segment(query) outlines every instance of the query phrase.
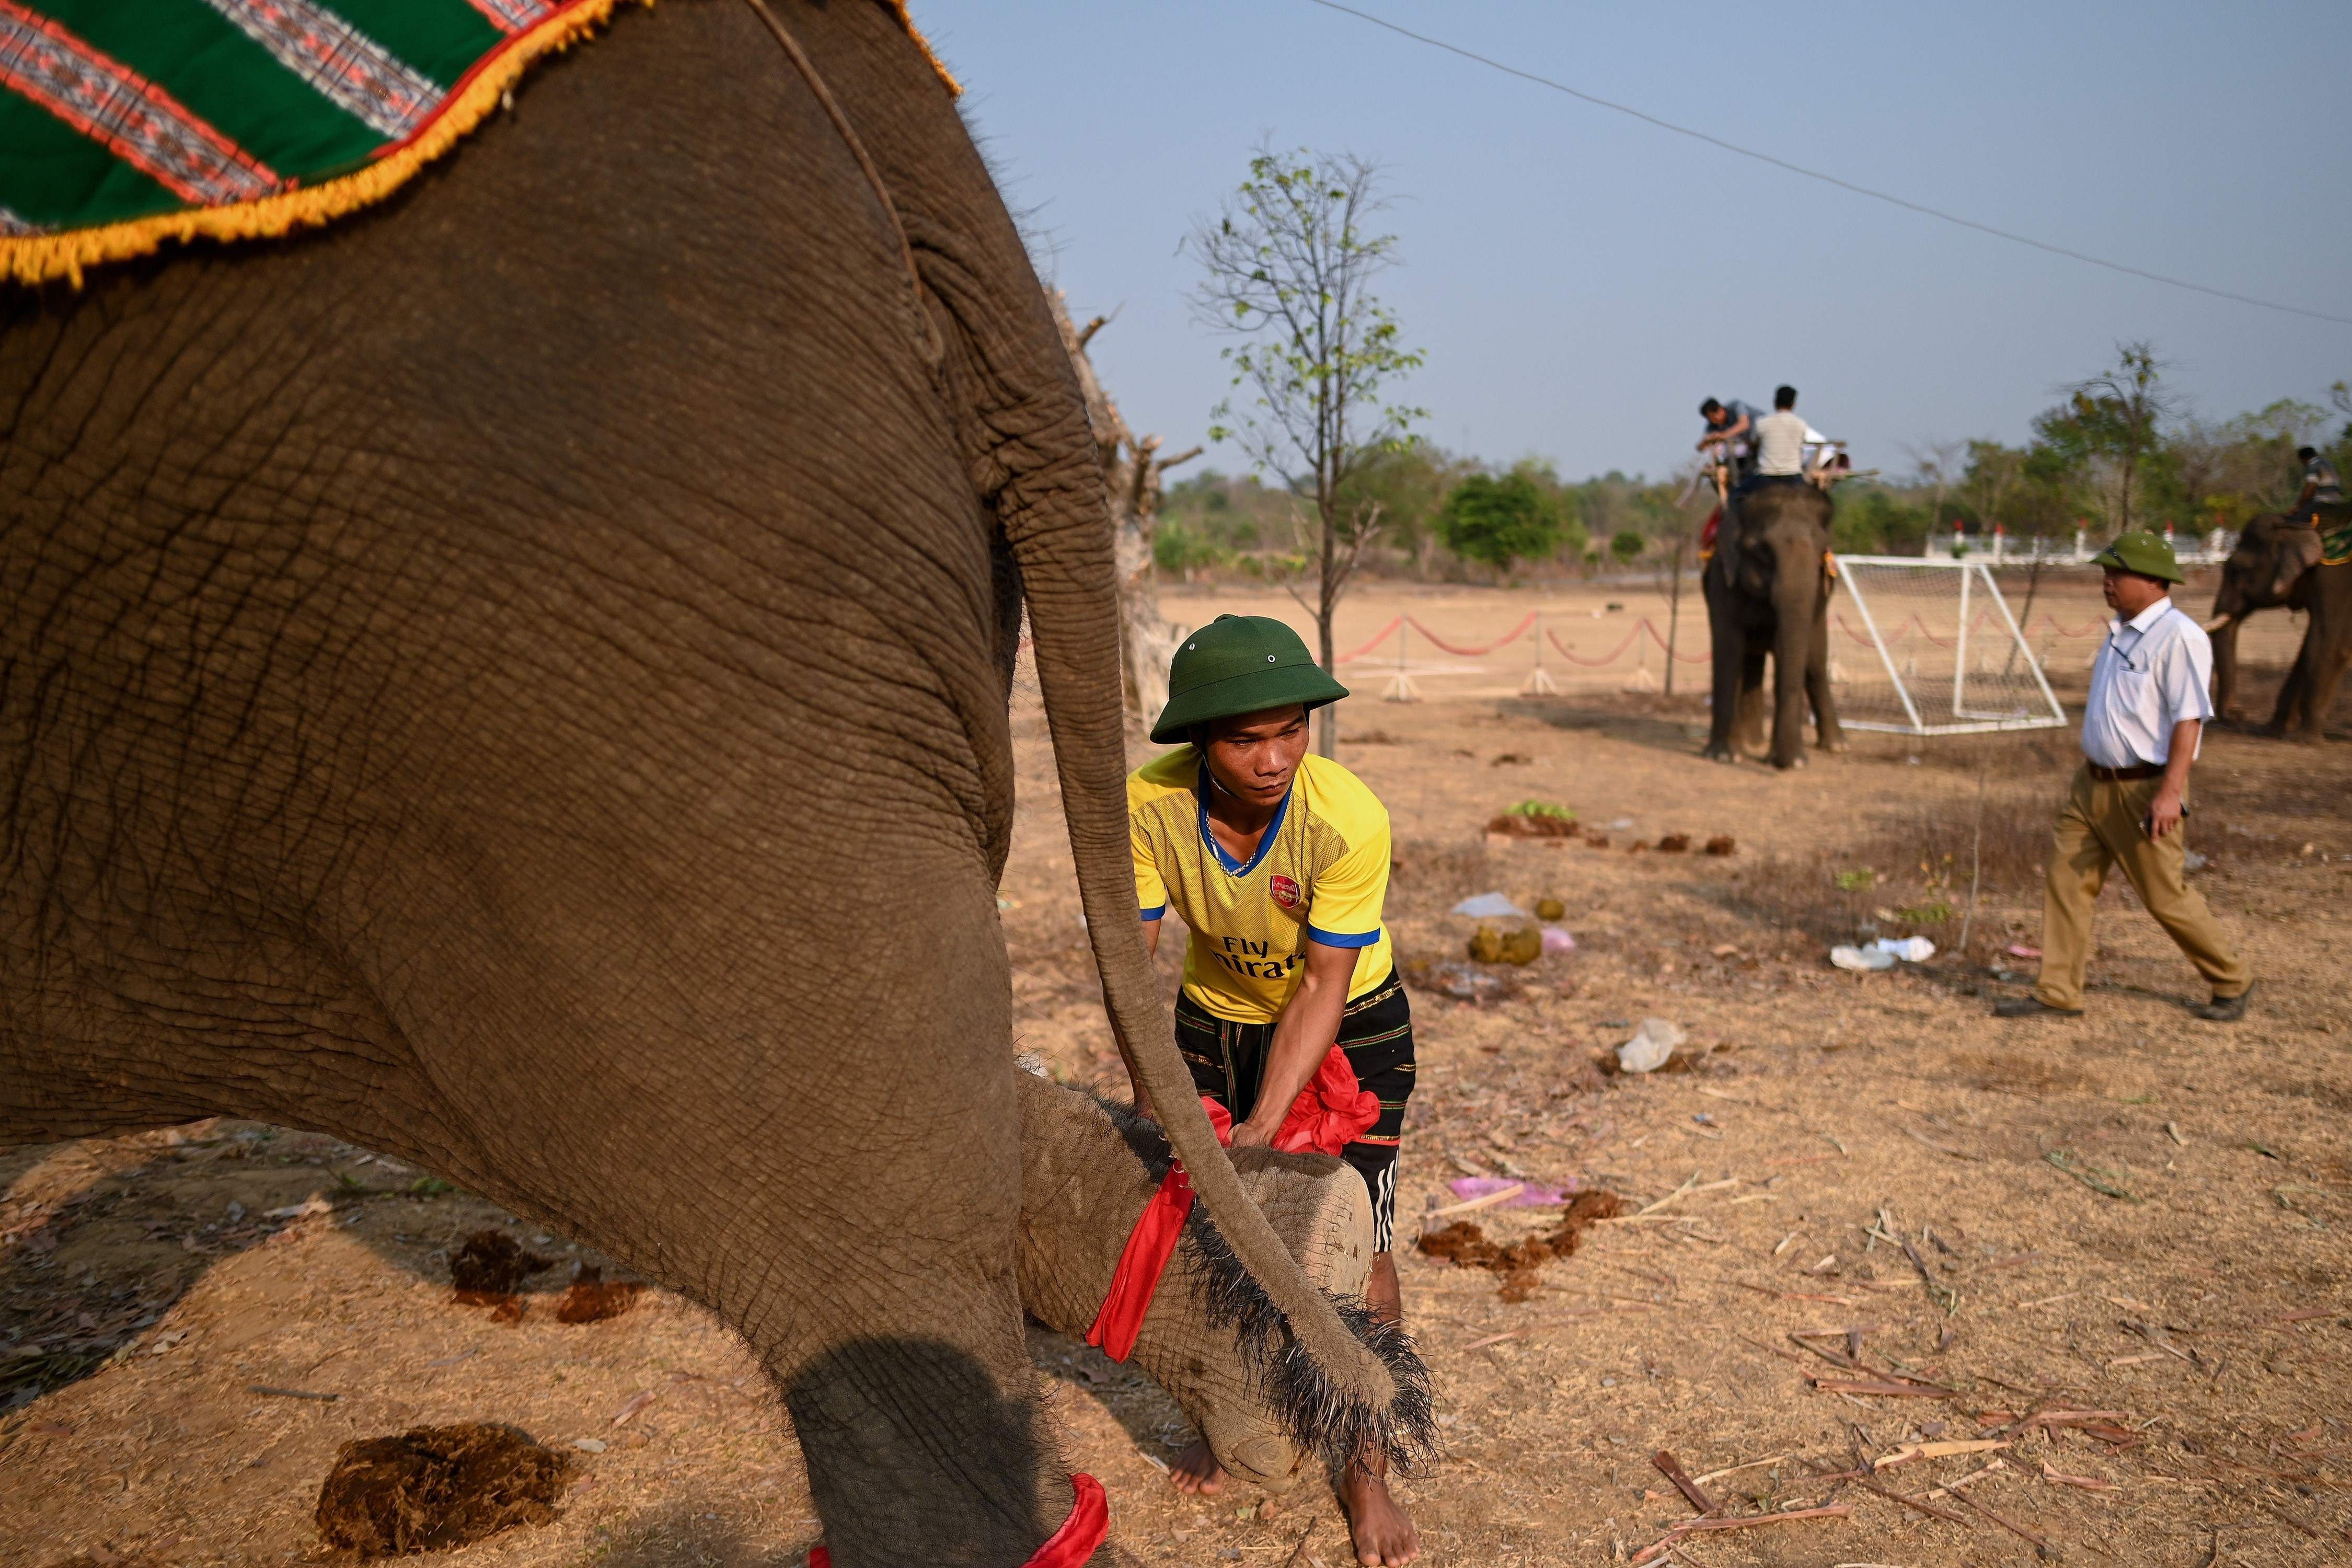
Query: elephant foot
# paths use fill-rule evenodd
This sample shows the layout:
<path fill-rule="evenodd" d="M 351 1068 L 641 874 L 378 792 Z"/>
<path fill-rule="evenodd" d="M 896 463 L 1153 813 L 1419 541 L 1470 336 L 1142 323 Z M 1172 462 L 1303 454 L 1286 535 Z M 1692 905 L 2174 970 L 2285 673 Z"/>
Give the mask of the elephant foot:
<path fill-rule="evenodd" d="M 1734 752 L 1727 746 L 1709 744 L 1701 752 L 1704 759 L 1727 764 L 1735 763 L 1738 760 Z"/>
<path fill-rule="evenodd" d="M 1773 759 L 1773 765 L 1778 769 L 1784 772 L 1803 769 L 1808 765 L 1808 760 L 1803 753 L 1800 752 L 1785 760 L 1778 758 Z"/>
<path fill-rule="evenodd" d="M 1827 753 L 1840 755 L 1848 753 L 1852 751 L 1851 743 L 1843 738 L 1820 741 L 1818 749 Z"/>

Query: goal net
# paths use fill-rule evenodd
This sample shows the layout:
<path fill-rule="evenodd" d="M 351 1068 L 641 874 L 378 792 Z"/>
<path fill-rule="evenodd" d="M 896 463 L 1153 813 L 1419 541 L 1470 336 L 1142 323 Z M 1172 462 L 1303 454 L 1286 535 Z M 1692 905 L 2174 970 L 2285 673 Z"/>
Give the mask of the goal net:
<path fill-rule="evenodd" d="M 1979 561 L 1933 557 L 1836 556 L 1840 590 L 1831 600 L 1832 671 L 1840 719 L 1844 727 L 1924 736 L 2061 727 L 2068 721 L 1987 565 Z"/>

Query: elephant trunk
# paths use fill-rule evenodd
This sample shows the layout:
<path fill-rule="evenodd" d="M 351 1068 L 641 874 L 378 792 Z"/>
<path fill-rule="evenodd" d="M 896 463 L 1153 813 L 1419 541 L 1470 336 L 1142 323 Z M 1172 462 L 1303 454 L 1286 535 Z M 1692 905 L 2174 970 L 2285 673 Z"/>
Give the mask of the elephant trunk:
<path fill-rule="evenodd" d="M 2234 615 L 2224 615 L 2207 624 L 2206 628 L 2210 636 L 2214 665 L 2214 708 L 2218 716 L 2227 721 L 2239 717 L 2237 707 L 2239 618 Z"/>
<path fill-rule="evenodd" d="M 1774 720 L 1770 757 L 1776 767 L 1802 766 L 1804 760 L 1804 727 L 1808 700 L 1806 678 L 1812 649 L 1815 613 L 1820 604 L 1818 556 L 1793 562 L 1787 557 L 1799 550 L 1785 546 L 1775 574 L 1771 596 L 1774 612 Z"/>
<path fill-rule="evenodd" d="M 1223 1239 L 1285 1319 L 1297 1348 L 1267 1343 L 1261 1370 L 1282 1407 L 1299 1413 L 1294 1436 L 1341 1462 L 1369 1441 L 1402 1457 L 1426 1445 L 1428 1414 L 1405 1398 L 1389 1365 L 1349 1330 L 1330 1300 L 1316 1289 L 1245 1192 L 1212 1130 L 1179 1049 L 1143 941 L 1136 899 L 1125 791 L 1126 752 L 1112 539 L 1099 476 L 1081 445 L 1076 460 L 1054 476 L 1033 475 L 1000 500 L 1000 514 L 1023 574 L 1038 676 L 1055 756 L 1057 777 L 1092 947 L 1118 1045 Z"/>

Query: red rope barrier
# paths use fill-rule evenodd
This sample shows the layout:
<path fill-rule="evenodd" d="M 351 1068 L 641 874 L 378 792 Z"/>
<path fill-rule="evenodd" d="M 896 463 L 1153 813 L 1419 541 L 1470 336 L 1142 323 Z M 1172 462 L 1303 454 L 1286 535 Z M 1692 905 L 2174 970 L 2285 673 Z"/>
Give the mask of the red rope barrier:
<path fill-rule="evenodd" d="M 1635 625 L 1615 649 L 1597 659 L 1587 659 L 1579 657 L 1549 628 L 1545 628 L 1545 635 L 1559 652 L 1571 663 L 1589 668 L 1597 668 L 1614 662 L 1633 643 L 1640 635 L 1642 628 L 1640 625 Z"/>
<path fill-rule="evenodd" d="M 1459 657 L 1474 658 L 1485 656 L 1519 638 L 1536 623 L 1538 613 L 1532 610 L 1509 631 L 1493 642 L 1479 647 L 1461 647 L 1450 644 L 1415 618 L 1409 616 L 1402 617 L 1417 631 L 1443 651 Z"/>
<path fill-rule="evenodd" d="M 1638 626 L 1636 630 L 1646 630 L 1654 642 L 1664 651 L 1679 662 L 1688 663 L 1706 662 L 1711 658 L 1711 651 L 1704 651 L 1696 655 L 1685 656 L 1675 652 L 1649 618 L 1644 616 Z"/>
<path fill-rule="evenodd" d="M 1339 656 L 1334 660 L 1335 664 L 1345 664 L 1362 658 L 1395 632 L 1405 618 L 1401 615 L 1394 617 L 1363 645 L 1352 652 Z"/>

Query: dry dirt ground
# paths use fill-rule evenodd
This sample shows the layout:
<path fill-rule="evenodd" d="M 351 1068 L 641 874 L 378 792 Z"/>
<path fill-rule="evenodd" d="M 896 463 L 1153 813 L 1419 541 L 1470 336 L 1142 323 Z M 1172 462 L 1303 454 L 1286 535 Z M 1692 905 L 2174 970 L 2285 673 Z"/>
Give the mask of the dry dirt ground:
<path fill-rule="evenodd" d="M 1988 744 L 1870 737 L 1797 774 L 1698 762 L 1699 702 L 1622 691 L 1623 668 L 1559 695 L 1347 704 L 1343 755 L 1391 805 L 1398 845 L 1390 914 L 1414 989 L 1421 1066 L 1400 1181 L 1401 1245 L 1464 1174 L 1612 1188 L 1627 1208 L 1512 1303 L 1495 1277 L 1401 1252 L 1407 1311 L 1439 1384 L 1445 1455 L 1432 1475 L 1402 1484 L 1436 1564 L 1605 1563 L 1630 1560 L 1696 1511 L 1652 1462 L 1662 1449 L 1732 1519 L 1792 1512 L 1774 1525 L 1688 1533 L 1652 1561 L 1710 1564 L 1995 1564 L 2050 1552 L 2119 1565 L 2352 1562 L 2352 1007 L 2342 955 L 2352 867 L 2347 751 L 2216 734 L 2199 772 L 2200 884 L 2252 952 L 2262 987 L 2252 1018 L 2234 1028 L 2189 1019 L 2196 977 L 2124 893 L 2103 906 L 2091 1016 L 2072 1024 L 1998 1024 L 1986 1014 L 2039 922 L 2029 858 L 2069 764 L 2064 733 Z M 657 1291 L 604 1323 L 554 1320 L 569 1262 L 539 1275 L 520 1322 L 452 1301 L 446 1259 L 468 1232 L 491 1225 L 567 1261 L 579 1250 L 383 1159 L 301 1132 L 224 1122 L 0 1155 L 0 1567 L 298 1562 L 325 1555 L 310 1514 L 340 1444 L 454 1420 L 511 1423 L 574 1456 L 576 1476 L 556 1523 L 511 1531 L 455 1554 L 470 1563 L 689 1567 L 796 1562 L 817 1532 L 788 1423 L 740 1344 L 698 1309 Z M 1070 1341 L 1036 1330 L 1031 1341 L 1071 1459 L 1109 1488 L 1117 1541 L 1149 1564 L 1345 1563 L 1344 1531 L 1327 1489 L 1181 1499 L 1161 1473 L 1187 1432 L 1156 1388 Z M 1022 811 L 1003 897 L 1022 1044 L 1078 1083 L 1118 1079 L 1078 921 L 1040 715 L 1029 691 L 1016 702 Z M 1505 998 L 1460 1002 L 1443 988 L 1475 923 L 1447 912 L 1466 893 L 1560 898 L 1578 949 L 1509 973 Z M 1853 976 L 1822 956 L 1855 923 L 1954 933 L 1918 903 L 1965 900 L 1936 846 L 1966 845 L 1981 788 L 1989 867 L 1967 956 Z M 1364 593 L 1342 634 L 1368 635 L 1400 606 L 1468 641 L 1516 621 L 1530 595 Z M 1680 1071 L 1603 1077 L 1594 1062 L 1651 1015 L 1689 1032 Z M 1488 819 L 1528 797 L 1570 805 L 1609 845 L 1492 839 Z M 1623 588 L 1553 595 L 1563 615 L 1649 613 Z M 1267 595 L 1171 596 L 1178 616 L 1275 605 Z M 1470 1214 L 1505 1239 L 1546 1225 L 1554 1209 Z M 1654 848 L 1675 834 L 1737 838 L 1727 858 Z M 2282 623 L 2252 649 L 2275 668 L 2292 635 Z M 2078 590 L 2062 618 L 2096 614 Z"/>

